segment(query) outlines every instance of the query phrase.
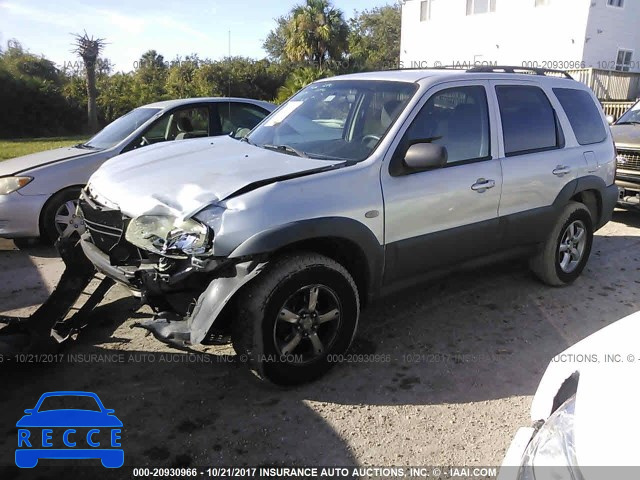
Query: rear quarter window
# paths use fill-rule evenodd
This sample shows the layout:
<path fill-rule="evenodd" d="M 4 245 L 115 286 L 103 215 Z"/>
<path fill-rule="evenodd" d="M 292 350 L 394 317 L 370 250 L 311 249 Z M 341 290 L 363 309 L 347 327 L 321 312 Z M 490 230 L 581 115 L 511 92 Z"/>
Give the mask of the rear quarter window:
<path fill-rule="evenodd" d="M 583 90 L 564 88 L 554 88 L 553 91 L 566 113 L 577 140 L 580 145 L 586 145 L 603 142 L 607 137 L 605 128 L 598 109 L 589 93 Z"/>

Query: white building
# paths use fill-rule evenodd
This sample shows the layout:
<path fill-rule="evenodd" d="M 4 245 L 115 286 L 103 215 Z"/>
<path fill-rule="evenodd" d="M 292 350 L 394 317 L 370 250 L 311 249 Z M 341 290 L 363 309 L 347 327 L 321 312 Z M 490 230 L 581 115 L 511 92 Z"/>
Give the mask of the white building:
<path fill-rule="evenodd" d="M 402 9 L 401 68 L 413 68 L 452 65 L 462 66 L 491 64 L 563 69 L 568 70 L 583 68 L 640 72 L 640 0 L 405 0 Z"/>

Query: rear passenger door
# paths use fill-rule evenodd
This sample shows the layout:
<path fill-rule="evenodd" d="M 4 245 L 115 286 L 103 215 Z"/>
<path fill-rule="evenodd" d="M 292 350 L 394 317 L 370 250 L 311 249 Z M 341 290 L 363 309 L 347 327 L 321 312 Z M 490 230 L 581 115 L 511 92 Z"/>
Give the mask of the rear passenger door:
<path fill-rule="evenodd" d="M 385 281 L 387 285 L 407 282 L 435 268 L 448 268 L 462 261 L 489 253 L 498 247 L 498 222 L 497 217 L 502 181 L 492 118 L 496 115 L 487 99 L 488 83 L 479 80 L 471 82 L 448 82 L 429 89 L 417 111 L 410 119 L 393 151 L 388 167 L 382 170 L 382 183 L 385 207 Z M 403 171 L 403 158 L 408 147 L 416 143 L 431 143 L 444 146 L 448 153 L 447 163 L 444 167 L 426 171 Z"/>
<path fill-rule="evenodd" d="M 543 88 L 537 82 L 515 81 L 491 81 L 492 92 L 498 104 L 501 134 L 500 151 L 503 179 L 503 185 L 499 211 L 503 247 L 516 247 L 539 242 L 545 239 L 555 220 L 556 213 L 552 205 L 564 187 L 584 172 L 586 161 L 581 149 L 566 148 L 565 132 L 567 128 L 566 118 L 551 89 Z"/>

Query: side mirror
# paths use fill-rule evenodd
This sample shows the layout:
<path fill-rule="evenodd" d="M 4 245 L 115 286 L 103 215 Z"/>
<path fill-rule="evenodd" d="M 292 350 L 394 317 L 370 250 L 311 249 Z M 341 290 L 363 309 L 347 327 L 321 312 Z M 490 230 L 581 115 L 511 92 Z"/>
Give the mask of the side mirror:
<path fill-rule="evenodd" d="M 429 143 L 418 143 L 409 147 L 404 158 L 404 162 L 407 167 L 420 170 L 440 168 L 446 164 L 448 157 L 446 147 Z"/>
<path fill-rule="evenodd" d="M 32 409 L 26 409 L 25 408 L 24 413 L 29 414 L 31 414 L 35 411 Z"/>
<path fill-rule="evenodd" d="M 106 409 L 105 408 L 104 413 L 109 415 L 115 413 L 115 410 L 113 409 Z"/>
<path fill-rule="evenodd" d="M 615 117 L 611 115 L 607 115 L 606 118 L 607 121 L 609 125 L 611 125 L 616 121 Z"/>

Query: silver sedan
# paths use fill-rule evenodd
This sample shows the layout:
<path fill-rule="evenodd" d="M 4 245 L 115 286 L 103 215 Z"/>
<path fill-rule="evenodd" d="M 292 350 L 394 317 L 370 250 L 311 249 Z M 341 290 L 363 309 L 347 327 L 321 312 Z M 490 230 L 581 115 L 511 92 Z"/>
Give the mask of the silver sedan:
<path fill-rule="evenodd" d="M 77 200 L 80 191 L 94 171 L 107 160 L 117 155 L 155 143 L 218 135 L 243 136 L 276 108 L 268 102 L 237 98 L 194 98 L 159 102 L 137 108 L 114 121 L 84 144 L 41 152 L 0 162 L 0 238 L 21 239 L 39 237 L 51 243 L 60 236 L 67 237 L 84 227 L 75 214 Z"/>

